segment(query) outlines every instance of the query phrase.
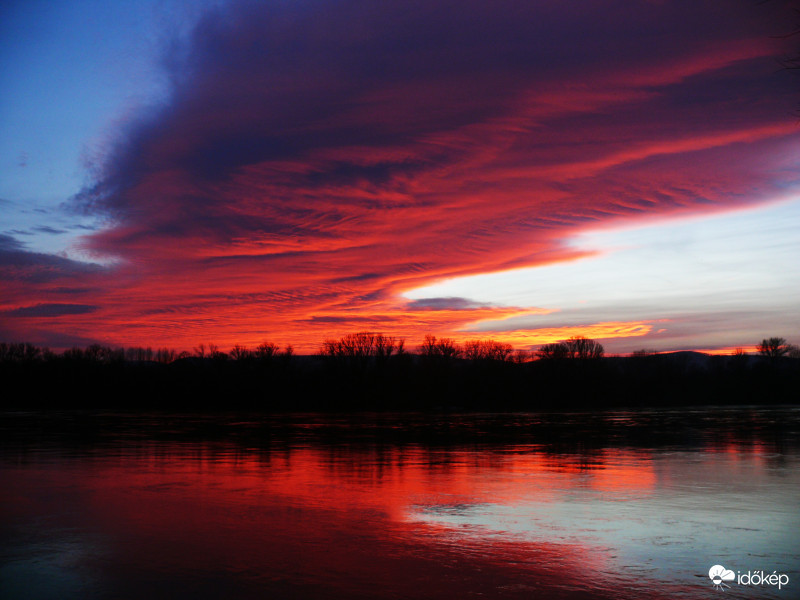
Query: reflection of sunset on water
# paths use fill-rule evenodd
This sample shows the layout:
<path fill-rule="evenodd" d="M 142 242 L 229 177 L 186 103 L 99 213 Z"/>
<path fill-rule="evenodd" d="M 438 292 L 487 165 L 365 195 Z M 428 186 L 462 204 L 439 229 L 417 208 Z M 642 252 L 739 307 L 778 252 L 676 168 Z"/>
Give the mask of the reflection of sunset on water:
<path fill-rule="evenodd" d="M 547 443 L 446 444 L 358 442 L 358 436 L 387 427 L 394 431 L 422 426 L 394 422 L 390 415 L 364 429 L 349 429 L 345 420 L 306 416 L 265 445 L 188 441 L 147 441 L 70 455 L 51 450 L 28 455 L 23 463 L 2 465 L 2 475 L 16 484 L 0 495 L 0 507 L 10 524 L 41 523 L 28 528 L 23 551 L 54 572 L 62 589 L 98 586 L 97 573 L 141 597 L 188 573 L 194 578 L 188 588 L 200 597 L 215 585 L 234 586 L 241 597 L 256 597 L 265 589 L 305 597 L 413 597 L 446 598 L 475 591 L 491 597 L 526 598 L 538 590 L 547 597 L 572 598 L 708 597 L 706 587 L 694 588 L 697 556 L 725 556 L 724 562 L 742 564 L 744 553 L 767 554 L 775 567 L 789 571 L 795 546 L 790 534 L 800 525 L 794 490 L 798 484 L 795 453 L 776 461 L 776 446 L 764 437 L 745 437 L 727 424 L 751 419 L 754 432 L 769 418 L 736 413 L 736 417 L 717 415 L 718 430 L 694 450 L 605 444 L 595 447 L 565 441 L 550 428 L 567 419 L 577 428 L 578 415 L 554 415 L 554 422 L 534 435 Z M 494 417 L 478 415 L 436 422 L 489 431 Z M 645 418 L 628 412 L 603 417 L 624 430 L 642 428 Z M 543 422 L 544 416 L 515 417 L 521 428 Z M 231 422 L 231 426 L 251 430 L 258 421 Z M 176 420 L 162 426 L 175 436 Z M 322 438 L 341 440 L 330 445 L 313 441 Z M 25 577 L 12 569 L 10 582 Z M 22 544 L 12 534 L 9 549 Z M 565 449 L 553 448 L 559 438 Z M 339 432 L 333 439 L 325 428 Z"/>

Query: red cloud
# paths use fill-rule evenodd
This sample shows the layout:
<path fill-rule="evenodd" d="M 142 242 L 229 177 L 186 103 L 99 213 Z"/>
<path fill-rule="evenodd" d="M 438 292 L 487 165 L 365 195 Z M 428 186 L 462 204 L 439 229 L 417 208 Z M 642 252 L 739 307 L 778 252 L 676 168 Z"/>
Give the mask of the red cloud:
<path fill-rule="evenodd" d="M 767 21 L 755 24 L 746 10 L 619 3 L 583 7 L 580 15 L 563 9 L 507 1 L 501 9 L 481 3 L 426 2 L 415 8 L 392 1 L 371 7 L 357 2 L 271 7 L 236 3 L 200 23 L 184 54 L 169 63 L 175 87 L 170 105 L 133 123 L 108 156 L 100 178 L 75 201 L 85 209 L 110 216 L 113 226 L 85 238 L 84 250 L 117 259 L 99 284 L 94 273 L 75 273 L 75 285 L 92 285 L 92 293 L 67 301 L 41 280 L 5 293 L 5 311 L 42 303 L 96 305 L 94 313 L 52 315 L 51 330 L 122 343 L 190 347 L 200 341 L 254 344 L 266 338 L 312 350 L 326 335 L 366 328 L 418 339 L 428 332 L 447 335 L 471 323 L 539 310 L 535 307 L 413 307 L 399 293 L 443 278 L 580 258 L 560 242 L 579 229 L 611 219 L 661 216 L 679 211 L 722 210 L 736 203 L 769 198 L 782 183 L 773 181 L 764 157 L 779 154 L 792 128 L 788 87 L 774 78 L 769 57 L 780 52 Z M 566 322 L 560 332 L 608 337 L 639 334 L 648 324 L 598 324 L 599 330 L 572 330 Z M 549 331 L 508 334 L 516 344 L 540 343 L 563 334 Z M 24 311 L 16 316 L 15 332 L 26 328 Z"/>

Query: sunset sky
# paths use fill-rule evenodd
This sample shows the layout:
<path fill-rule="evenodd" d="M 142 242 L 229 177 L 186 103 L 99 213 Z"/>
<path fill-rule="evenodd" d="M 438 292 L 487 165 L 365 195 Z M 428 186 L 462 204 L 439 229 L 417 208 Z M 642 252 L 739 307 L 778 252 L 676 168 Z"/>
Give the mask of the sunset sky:
<path fill-rule="evenodd" d="M 426 1 L 286 0 L 5 1 L 0 11 L 0 340 L 31 342 L 57 348 L 94 343 L 190 349 L 200 343 L 255 345 L 266 340 L 312 353 L 324 338 L 367 330 L 403 337 L 412 349 L 427 332 L 460 340 L 491 337 L 524 349 L 580 334 L 600 340 L 608 351 L 750 348 L 764 337 L 781 336 L 800 344 L 800 98 L 797 75 L 780 67 L 798 40 L 780 37 L 793 29 L 795 2 L 742 0 Z"/>

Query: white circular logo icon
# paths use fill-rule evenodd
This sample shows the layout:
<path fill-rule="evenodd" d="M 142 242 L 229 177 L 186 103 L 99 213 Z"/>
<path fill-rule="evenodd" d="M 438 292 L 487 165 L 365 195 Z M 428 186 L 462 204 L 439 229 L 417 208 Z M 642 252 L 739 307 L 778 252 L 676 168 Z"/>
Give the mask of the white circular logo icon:
<path fill-rule="evenodd" d="M 720 589 L 723 587 L 730 587 L 724 582 L 735 580 L 735 573 L 731 570 L 725 569 L 725 567 L 721 565 L 714 565 L 709 570 L 709 577 L 714 585 L 714 587 Z"/>

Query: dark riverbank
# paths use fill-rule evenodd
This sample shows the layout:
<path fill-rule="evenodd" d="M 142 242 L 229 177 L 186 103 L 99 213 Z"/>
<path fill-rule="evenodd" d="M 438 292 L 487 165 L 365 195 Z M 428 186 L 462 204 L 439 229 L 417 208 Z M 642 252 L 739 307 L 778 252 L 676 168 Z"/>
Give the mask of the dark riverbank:
<path fill-rule="evenodd" d="M 279 355 L 261 359 L 251 357 L 244 359 L 187 357 L 167 362 L 64 355 L 0 361 L 0 380 L 4 382 L 3 408 L 23 410 L 56 409 L 196 410 L 327 411 L 482 410 L 491 411 L 628 408 L 652 406 L 739 405 L 771 405 L 797 402 L 800 385 L 800 359 L 784 357 L 773 359 L 749 356 L 712 356 L 691 352 L 643 356 L 538 360 L 526 362 L 429 357 L 407 354 L 381 358 Z"/>

